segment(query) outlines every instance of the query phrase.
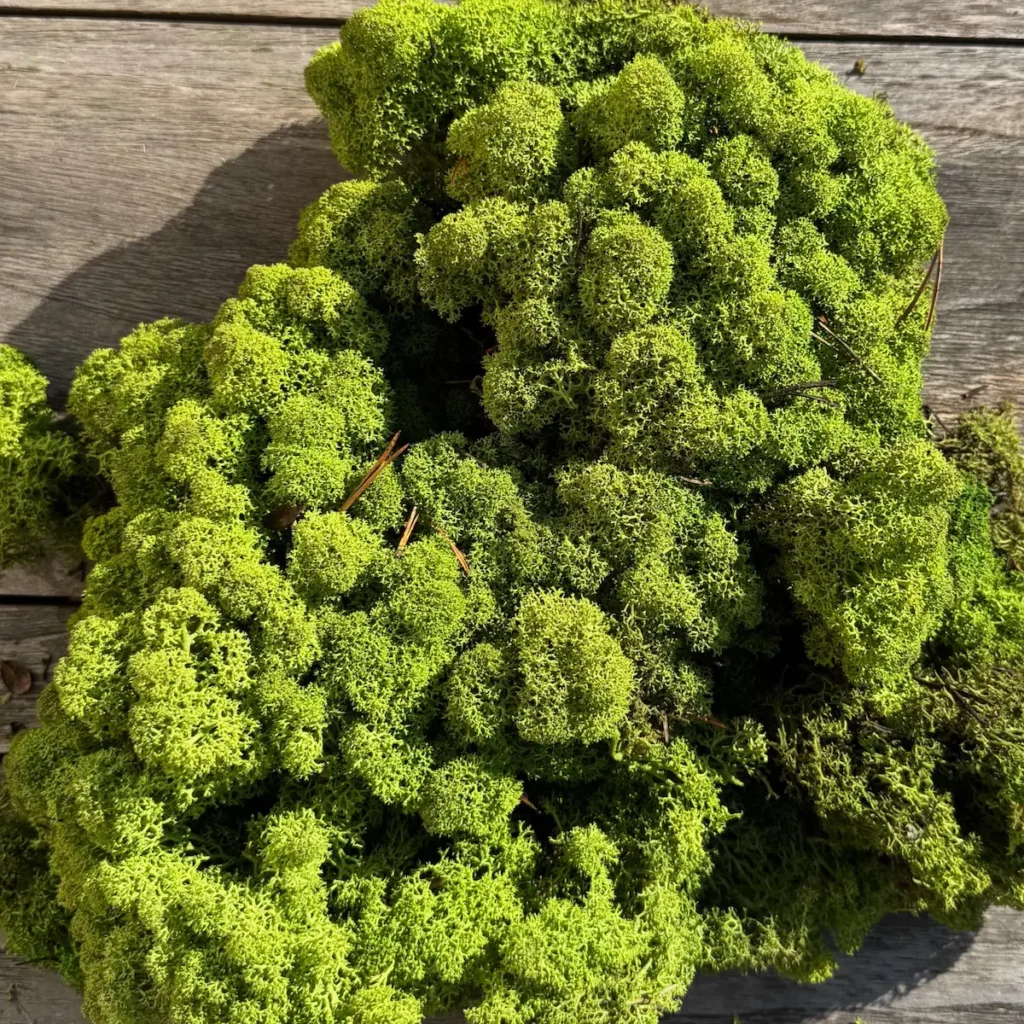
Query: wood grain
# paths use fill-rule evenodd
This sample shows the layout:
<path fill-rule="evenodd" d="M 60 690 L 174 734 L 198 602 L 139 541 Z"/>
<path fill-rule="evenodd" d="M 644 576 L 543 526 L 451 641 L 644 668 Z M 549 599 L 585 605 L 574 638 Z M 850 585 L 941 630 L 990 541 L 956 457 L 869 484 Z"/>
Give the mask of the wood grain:
<path fill-rule="evenodd" d="M 80 598 L 84 582 L 82 564 L 74 564 L 74 559 L 56 554 L 47 558 L 42 558 L 34 562 L 15 565 L 0 571 L 0 596 L 7 599 L 25 597 L 69 598 L 74 599 Z"/>
<path fill-rule="evenodd" d="M 137 322 L 166 315 L 205 319 L 234 290 L 249 264 L 283 256 L 301 208 L 341 174 L 301 83 L 304 61 L 332 33 L 308 27 L 91 22 L 28 18 L 7 20 L 0 38 L 0 137 L 0 273 L 7 295 L 0 307 L 0 337 L 34 356 L 62 396 L 74 366 L 93 348 L 114 344 Z M 940 317 L 927 373 L 926 397 L 945 412 L 961 407 L 959 395 L 984 383 L 983 400 L 1024 395 L 1024 75 L 1024 48 L 812 43 L 804 45 L 808 55 L 834 69 L 857 91 L 886 91 L 899 116 L 912 121 L 936 149 L 942 168 L 939 182 L 952 216 Z M 868 61 L 863 78 L 850 73 L 857 59 Z"/>
<path fill-rule="evenodd" d="M 18 729 L 35 727 L 38 723 L 35 706 L 38 693 L 48 681 L 54 664 L 67 650 L 67 620 L 75 609 L 69 605 L 2 604 L 0 608 L 0 658 L 21 664 L 31 671 L 33 678 L 33 690 L 22 696 L 9 695 L 0 685 L 0 703 L 0 757 L 9 749 L 11 738 Z"/>
<path fill-rule="evenodd" d="M 1024 6 L 1004 0 L 924 0 L 915 3 L 886 0 L 791 0 L 783 4 L 770 0 L 707 0 L 707 5 L 714 13 L 762 23 L 769 31 L 806 36 L 896 37 L 1016 39 L 1024 38 Z M 19 8 L 60 12 L 144 14 L 161 16 L 301 20 L 323 23 L 338 22 L 371 3 L 367 0 L 42 0 L 36 4 L 24 3 Z"/>
<path fill-rule="evenodd" d="M 0 221 L 0 338 L 28 352 L 51 379 L 58 399 L 66 390 L 74 366 L 94 348 L 113 345 L 139 322 L 167 315 L 206 319 L 237 286 L 249 264 L 283 258 L 301 208 L 342 175 L 303 84 L 303 66 L 317 47 L 334 37 L 327 29 L 0 18 Z"/>

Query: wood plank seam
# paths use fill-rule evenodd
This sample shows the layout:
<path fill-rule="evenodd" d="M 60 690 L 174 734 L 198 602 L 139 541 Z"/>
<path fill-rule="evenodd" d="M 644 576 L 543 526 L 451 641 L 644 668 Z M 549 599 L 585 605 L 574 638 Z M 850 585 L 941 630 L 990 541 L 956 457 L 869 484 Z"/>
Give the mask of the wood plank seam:
<path fill-rule="evenodd" d="M 114 8 L 68 8 L 40 5 L 0 5 L 0 17 L 56 18 L 78 20 L 121 20 L 195 24 L 229 24 L 262 26 L 338 28 L 354 10 L 371 6 L 373 0 L 355 0 L 340 6 L 353 9 L 334 18 L 306 15 L 249 14 L 240 12 L 138 10 L 127 6 Z M 806 43 L 901 44 L 905 45 L 930 46 L 1024 47 L 1024 38 L 1009 35 L 975 36 L 944 34 L 839 32 L 835 33 L 797 32 L 779 32 L 768 29 L 767 34 L 782 36 L 797 44 Z"/>
<path fill-rule="evenodd" d="M 336 18 L 329 18 L 314 16 L 261 14 L 257 15 L 227 12 L 151 11 L 140 11 L 129 8 L 96 9 L 88 8 L 70 9 L 51 7 L 11 6 L 0 4 L 0 18 L 48 18 L 81 21 L 142 21 L 192 24 L 272 26 L 280 27 L 337 29 L 347 18 L 343 13 Z M 358 3 L 357 8 L 369 7 L 371 3 Z"/>

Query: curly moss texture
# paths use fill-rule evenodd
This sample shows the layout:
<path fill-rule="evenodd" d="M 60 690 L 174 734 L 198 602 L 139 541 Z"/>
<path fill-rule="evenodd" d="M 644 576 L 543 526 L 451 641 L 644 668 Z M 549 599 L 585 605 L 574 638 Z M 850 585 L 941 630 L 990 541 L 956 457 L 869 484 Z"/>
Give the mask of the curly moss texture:
<path fill-rule="evenodd" d="M 47 380 L 34 369 L 22 354 L 9 345 L 0 345 L 0 568 L 36 557 L 55 541 L 71 545 L 72 492 L 77 491 L 83 469 L 78 448 L 72 437 L 58 429 L 46 400 Z"/>
<path fill-rule="evenodd" d="M 65 658 L 40 703 L 41 728 L 14 739 L 0 824 L 0 924 L 21 956 L 56 959 L 98 1024 L 416 1024 L 424 1015 L 462 1006 L 471 1024 L 649 1024 L 676 1007 L 696 971 L 773 969 L 800 980 L 822 980 L 883 913 L 907 909 L 971 927 L 991 902 L 1024 907 L 1024 585 L 1021 580 L 1024 461 L 1007 411 L 977 413 L 937 447 L 919 408 L 920 365 L 928 346 L 927 301 L 905 313 L 947 225 L 929 149 L 879 101 L 856 96 L 786 43 L 680 5 L 643 0 L 385 0 L 355 15 L 306 72 L 341 161 L 358 178 L 334 186 L 303 213 L 287 264 L 255 268 L 210 324 L 157 321 L 85 361 L 69 401 L 117 503 L 85 531 L 93 569 Z M 412 446 L 347 503 L 397 429 Z"/>

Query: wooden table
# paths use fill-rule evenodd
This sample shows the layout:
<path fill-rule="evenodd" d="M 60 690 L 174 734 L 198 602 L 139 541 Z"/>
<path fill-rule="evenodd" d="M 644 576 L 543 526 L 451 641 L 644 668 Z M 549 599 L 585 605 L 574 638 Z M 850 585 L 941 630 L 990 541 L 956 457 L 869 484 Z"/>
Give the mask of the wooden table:
<path fill-rule="evenodd" d="M 246 266 L 283 257 L 300 209 L 340 175 L 322 125 L 303 87 L 302 69 L 313 50 L 334 38 L 337 23 L 361 2 L 320 0 L 53 0 L 40 7 L 6 6 L 0 1 L 0 337 L 32 355 L 62 399 L 76 363 L 94 348 L 113 344 L 140 321 L 167 315 L 206 319 L 240 282 Z M 933 145 L 941 162 L 940 186 L 951 214 L 941 312 L 926 376 L 926 400 L 942 413 L 965 407 L 960 395 L 983 385 L 985 401 L 1024 394 L 1024 0 L 716 0 L 713 11 L 764 22 L 766 28 L 787 34 L 859 92 L 886 92 L 899 117 L 912 121 Z M 923 920 L 899 916 L 881 924 L 861 953 L 825 985 L 806 989 L 773 977 L 700 979 L 674 1021 L 756 1024 L 851 1023 L 858 1016 L 867 1024 L 983 1024 L 1024 1022 L 1024 915 L 992 910 L 979 935 L 957 935 Z M 50 565 L 0 574 L 0 655 L 29 665 L 41 689 L 49 662 L 61 654 L 79 580 Z M 82 1020 L 76 995 L 48 973 L 0 954 L 0 1023 L 73 1024 Z M 33 725 L 33 694 L 0 706 L 0 754 L 14 728 Z"/>

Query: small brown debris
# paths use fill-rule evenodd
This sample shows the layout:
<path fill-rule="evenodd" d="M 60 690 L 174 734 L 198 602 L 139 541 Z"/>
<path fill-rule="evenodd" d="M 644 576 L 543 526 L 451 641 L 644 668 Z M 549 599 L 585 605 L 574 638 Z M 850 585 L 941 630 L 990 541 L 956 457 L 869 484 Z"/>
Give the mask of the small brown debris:
<path fill-rule="evenodd" d="M 468 158 L 463 154 L 451 169 L 449 180 L 449 188 L 453 186 L 458 178 L 467 172 L 469 164 Z"/>
<path fill-rule="evenodd" d="M 521 795 L 521 803 L 533 810 L 539 813 L 539 809 L 528 797 L 525 793 Z"/>
<path fill-rule="evenodd" d="M 868 65 L 865 59 L 859 59 L 854 62 L 853 73 L 860 77 L 861 77 L 866 73 Z"/>
<path fill-rule="evenodd" d="M 361 482 L 343 504 L 340 511 L 347 511 L 358 499 L 373 482 L 381 471 L 396 460 L 409 448 L 409 444 L 403 445 L 399 450 L 393 451 L 400 434 L 400 430 L 392 436 L 384 452 L 378 458 Z"/>
<path fill-rule="evenodd" d="M 419 516 L 418 509 L 414 506 L 406 524 L 398 545 L 398 552 L 401 553 L 407 545 L 418 521 Z"/>
<path fill-rule="evenodd" d="M 305 512 L 305 506 L 284 504 L 274 509 L 266 516 L 265 523 L 266 528 L 271 531 L 280 531 L 293 525 Z"/>
<path fill-rule="evenodd" d="M 937 305 L 941 289 L 944 259 L 944 243 L 940 242 L 937 258 L 937 271 L 934 289 L 932 295 L 931 303 L 925 329 L 930 329 L 935 319 Z"/>
<path fill-rule="evenodd" d="M 940 253 L 937 252 L 932 261 L 926 274 L 913 299 L 897 320 L 895 326 L 898 328 L 912 313 L 928 285 L 938 265 Z"/>
<path fill-rule="evenodd" d="M 698 716 L 699 720 L 718 729 L 723 730 L 727 729 L 727 726 L 713 715 L 709 715 L 705 716 Z"/>
<path fill-rule="evenodd" d="M 460 565 L 467 576 L 471 576 L 471 569 L 468 560 L 464 554 L 448 536 L 444 530 L 439 527 L 435 527 L 437 533 L 441 536 L 448 542 Z"/>
<path fill-rule="evenodd" d="M 32 676 L 30 670 L 19 663 L 6 660 L 0 660 L 0 677 L 7 690 L 13 695 L 19 696 L 28 693 L 32 687 Z"/>
<path fill-rule="evenodd" d="M 981 394 L 988 388 L 988 384 L 981 384 L 969 390 L 961 395 L 960 397 L 962 401 L 969 401 Z"/>
<path fill-rule="evenodd" d="M 681 482 L 701 487 L 708 487 L 713 486 L 713 482 L 710 480 L 685 477 L 678 477 L 677 479 Z"/>
<path fill-rule="evenodd" d="M 662 714 L 663 737 L 666 747 L 670 742 L 670 738 L 668 717 L 667 714 Z"/>

